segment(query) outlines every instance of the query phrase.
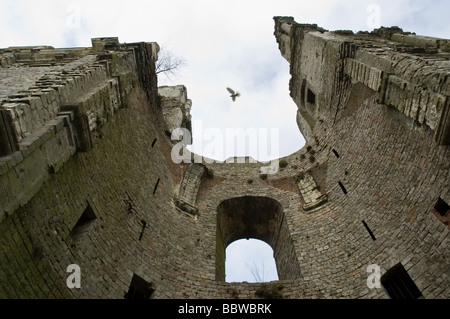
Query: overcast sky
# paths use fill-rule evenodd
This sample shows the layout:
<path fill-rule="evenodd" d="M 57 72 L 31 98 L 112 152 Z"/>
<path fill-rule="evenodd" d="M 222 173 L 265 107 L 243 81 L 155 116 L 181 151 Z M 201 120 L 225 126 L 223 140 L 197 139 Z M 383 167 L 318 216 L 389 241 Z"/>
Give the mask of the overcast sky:
<path fill-rule="evenodd" d="M 180 69 L 179 76 L 168 82 L 164 77 L 160 78 L 160 85 L 184 84 L 187 88 L 188 96 L 193 102 L 191 113 L 193 124 L 194 152 L 220 160 L 235 155 L 250 155 L 257 159 L 264 160 L 273 159 L 271 155 L 286 156 L 296 151 L 305 144 L 296 124 L 296 106 L 288 95 L 289 65 L 281 56 L 274 35 L 274 16 L 293 16 L 298 23 L 315 23 L 328 30 L 346 29 L 355 31 L 364 30 L 372 31 L 374 27 L 395 25 L 418 34 L 450 39 L 450 25 L 448 17 L 450 2 L 446 0 L 427 1 L 413 0 L 386 1 L 340 0 L 325 0 L 219 1 L 143 1 L 43 0 L 0 0 L 0 47 L 27 45 L 50 45 L 56 47 L 91 46 L 90 38 L 97 37 L 118 36 L 120 42 L 156 42 L 187 62 L 185 67 Z M 277 151 L 272 154 L 257 151 L 257 154 L 227 153 L 226 128 L 260 129 L 270 134 L 275 128 L 279 134 Z M 212 128 L 222 132 L 222 141 L 217 141 L 217 134 L 209 141 L 202 133 Z M 225 88 L 230 87 L 243 94 L 233 103 Z M 202 152 L 213 140 L 224 147 L 209 147 L 210 152 Z M 258 143 L 266 143 L 258 135 Z"/>

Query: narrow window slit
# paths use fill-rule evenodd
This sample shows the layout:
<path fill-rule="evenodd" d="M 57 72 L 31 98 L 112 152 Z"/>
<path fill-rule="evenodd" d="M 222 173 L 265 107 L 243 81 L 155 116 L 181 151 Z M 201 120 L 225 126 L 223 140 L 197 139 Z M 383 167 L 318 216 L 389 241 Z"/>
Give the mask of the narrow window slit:
<path fill-rule="evenodd" d="M 307 102 L 311 104 L 315 104 L 315 95 L 309 88 L 307 91 L 307 97 L 306 95 L 307 101 Z"/>
<path fill-rule="evenodd" d="M 156 183 L 153 191 L 153 196 L 155 194 L 159 184 L 160 180 L 160 179 L 159 177 Z"/>
<path fill-rule="evenodd" d="M 143 220 L 141 220 L 142 228 L 139 238 L 139 240 L 140 242 L 142 238 L 146 227 L 147 226 L 147 222 Z"/>
<path fill-rule="evenodd" d="M 340 156 L 338 152 L 334 149 L 332 149 L 332 151 L 337 158 L 341 157 Z"/>
<path fill-rule="evenodd" d="M 346 189 L 342 183 L 343 182 L 338 181 L 338 183 L 344 194 L 347 194 L 347 190 Z"/>
<path fill-rule="evenodd" d="M 372 239 L 373 240 L 375 241 L 376 239 L 373 233 L 365 221 L 363 220 L 362 222 L 364 226 L 368 232 Z"/>

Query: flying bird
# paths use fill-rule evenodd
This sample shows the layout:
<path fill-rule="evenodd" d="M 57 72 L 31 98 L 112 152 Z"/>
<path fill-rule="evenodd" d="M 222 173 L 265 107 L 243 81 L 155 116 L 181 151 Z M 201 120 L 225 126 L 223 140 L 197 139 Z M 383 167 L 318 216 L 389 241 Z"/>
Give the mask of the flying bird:
<path fill-rule="evenodd" d="M 228 87 L 225 89 L 227 89 L 229 93 L 231 93 L 230 97 L 231 97 L 234 102 L 236 99 L 236 97 L 240 96 L 240 93 L 238 92 L 236 92 L 232 89 Z"/>

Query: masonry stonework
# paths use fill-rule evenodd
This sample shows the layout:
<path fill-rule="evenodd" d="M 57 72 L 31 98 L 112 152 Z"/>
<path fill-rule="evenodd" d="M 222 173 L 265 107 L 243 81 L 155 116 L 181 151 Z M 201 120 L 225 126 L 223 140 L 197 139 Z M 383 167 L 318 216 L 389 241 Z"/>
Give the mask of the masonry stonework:
<path fill-rule="evenodd" d="M 449 268 L 450 264 L 448 210 L 450 202 L 449 149 L 450 41 L 419 36 L 395 28 L 382 28 L 371 32 L 327 31 L 315 25 L 297 24 L 292 17 L 275 17 L 275 37 L 282 54 L 290 64 L 290 93 L 298 108 L 296 121 L 307 142 L 304 148 L 281 159 L 278 171 L 273 174 L 261 174 L 261 167 L 268 164 L 254 161 L 239 163 L 203 161 L 174 163 L 171 158 L 174 142 L 169 133 L 180 126 L 190 131 L 190 101 L 184 86 L 158 88 L 155 67 L 159 46 L 155 43 L 120 43 L 117 38 L 92 38 L 92 48 L 56 49 L 49 47 L 12 47 L 0 50 L 0 298 L 130 298 L 130 285 L 145 281 L 150 288 L 146 296 L 156 298 L 261 298 L 262 283 L 228 283 L 225 277 L 225 247 L 236 239 L 252 237 L 266 241 L 273 249 L 280 280 L 265 284 L 277 287 L 278 295 L 284 298 L 390 298 L 386 288 L 369 288 L 367 266 L 374 264 L 380 265 L 382 275 L 398 264 L 402 265 L 424 298 L 447 298 L 450 294 Z M 81 288 L 69 288 L 67 266 L 78 264 L 81 270 Z"/>

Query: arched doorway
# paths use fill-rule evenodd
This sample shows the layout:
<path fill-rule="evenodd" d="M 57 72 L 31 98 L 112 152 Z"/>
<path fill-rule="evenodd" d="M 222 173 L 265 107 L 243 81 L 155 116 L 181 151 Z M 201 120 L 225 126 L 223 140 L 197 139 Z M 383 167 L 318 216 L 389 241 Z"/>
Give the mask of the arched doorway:
<path fill-rule="evenodd" d="M 225 251 L 228 245 L 236 240 L 241 239 L 255 238 L 264 241 L 272 247 L 278 273 L 279 280 L 292 279 L 300 277 L 300 270 L 282 206 L 279 202 L 268 197 L 256 196 L 244 196 L 229 199 L 222 202 L 218 205 L 217 210 L 216 247 L 216 281 L 225 281 Z"/>

